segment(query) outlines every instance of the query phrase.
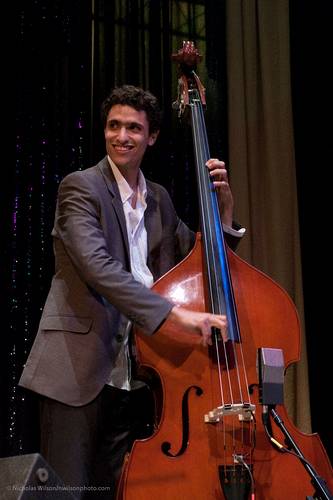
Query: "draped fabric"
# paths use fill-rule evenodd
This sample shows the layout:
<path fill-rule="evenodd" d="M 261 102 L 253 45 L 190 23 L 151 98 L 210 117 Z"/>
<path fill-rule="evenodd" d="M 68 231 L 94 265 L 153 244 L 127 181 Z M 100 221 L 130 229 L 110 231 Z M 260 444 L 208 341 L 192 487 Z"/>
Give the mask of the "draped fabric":
<path fill-rule="evenodd" d="M 11 151 L 11 166 L 7 168 L 6 181 L 1 184 L 1 199 L 6 202 L 2 214 L 2 234 L 1 291 L 3 316 L 1 341 L 2 371 L 2 402 L 0 442 L 2 456 L 38 450 L 38 405 L 35 397 L 20 390 L 16 385 L 34 338 L 54 268 L 51 237 L 57 188 L 60 181 L 66 173 L 86 166 L 89 153 L 89 136 L 88 132 L 90 84 L 90 1 L 51 2 L 41 1 L 31 2 L 15 1 L 15 51 L 11 65 L 14 69 L 14 76 L 11 80 L 15 93 L 13 108 L 15 119 L 15 151 Z"/>
<path fill-rule="evenodd" d="M 227 45 L 228 63 L 230 167 L 233 191 L 237 205 L 237 216 L 248 229 L 248 236 L 239 252 L 244 258 L 276 280 L 289 293 L 296 305 L 302 324 L 301 345 L 301 361 L 287 371 L 286 402 L 290 415 L 300 428 L 307 432 L 311 431 L 309 404 L 306 338 L 304 326 L 302 277 L 295 159 L 291 94 L 289 24 L 289 0 L 273 0 L 269 2 L 256 0 L 246 2 L 231 0 L 227 2 Z"/>
<path fill-rule="evenodd" d="M 333 444 L 329 419 L 324 416 L 324 408 L 327 395 L 325 380 L 330 379 L 331 345 L 328 323 L 329 304 L 321 291 L 327 275 L 327 263 L 323 246 L 325 235 L 321 227 L 323 214 L 330 214 L 330 183 L 326 182 L 327 165 L 331 163 L 333 149 L 329 129 L 326 125 L 331 120 L 332 98 L 332 77 L 328 75 L 327 67 L 332 45 L 332 5 L 322 2 L 305 4 L 300 0 L 248 0 L 226 0 L 226 32 L 228 107 L 229 164 L 232 187 L 236 202 L 236 215 L 248 229 L 248 233 L 239 250 L 240 255 L 273 278 L 287 290 L 296 305 L 301 323 L 301 361 L 288 369 L 285 387 L 286 406 L 293 421 L 305 432 L 312 430 L 318 432 L 329 455 L 333 458 Z"/>
<path fill-rule="evenodd" d="M 195 231 L 198 227 L 195 178 L 192 160 L 191 136 L 186 126 L 181 126 L 171 105 L 176 96 L 177 71 L 169 56 L 180 48 L 183 40 L 193 39 L 204 57 L 197 70 L 207 90 L 207 127 L 212 157 L 224 158 L 228 163 L 236 204 L 236 217 L 247 229 L 247 234 L 240 246 L 240 254 L 282 284 L 292 296 L 302 317 L 302 281 L 300 265 L 297 194 L 291 106 L 302 116 L 302 102 L 300 94 L 296 92 L 297 108 L 291 100 L 289 27 L 293 35 L 293 24 L 288 20 L 288 0 L 257 1 L 223 0 L 112 0 L 37 0 L 30 2 L 15 0 L 14 114 L 15 122 L 15 165 L 5 170 L 0 188 L 3 207 L 1 214 L 1 309 L 4 313 L 1 340 L 2 371 L 0 436 L 1 456 L 5 456 L 38 451 L 38 405 L 35 396 L 22 391 L 16 385 L 34 338 L 53 272 L 53 260 L 51 236 L 57 187 L 61 179 L 69 172 L 91 166 L 105 154 L 102 128 L 99 116 L 100 103 L 114 85 L 129 83 L 148 88 L 160 98 L 164 113 L 163 127 L 157 145 L 149 151 L 143 167 L 147 177 L 164 185 L 169 191 L 180 215 Z M 295 420 L 305 429 L 309 428 L 309 406 L 307 398 L 306 342 L 302 339 L 302 364 L 293 371 L 289 388 L 288 405 Z M 302 20 L 303 2 L 293 2 L 293 22 Z M 326 429 L 316 404 L 312 410 L 317 430 Z M 294 76 L 291 83 L 297 91 L 305 85 Z M 302 47 L 294 41 L 294 66 Z M 300 199 L 304 201 L 304 186 L 297 177 Z M 299 124 L 296 160 L 302 147 Z"/>

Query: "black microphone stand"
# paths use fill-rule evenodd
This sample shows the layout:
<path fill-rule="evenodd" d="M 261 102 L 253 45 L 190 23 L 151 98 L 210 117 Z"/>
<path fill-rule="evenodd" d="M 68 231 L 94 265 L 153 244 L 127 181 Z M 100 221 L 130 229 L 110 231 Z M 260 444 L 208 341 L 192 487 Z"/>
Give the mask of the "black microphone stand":
<path fill-rule="evenodd" d="M 283 421 L 275 409 L 275 405 L 267 405 L 268 412 L 271 416 L 276 424 L 284 434 L 287 445 L 294 451 L 296 456 L 300 459 L 303 465 L 309 474 L 311 478 L 311 482 L 315 489 L 315 493 L 313 497 L 306 496 L 306 499 L 309 500 L 315 499 L 322 500 L 333 500 L 333 496 L 327 488 L 325 480 L 317 474 L 312 465 L 307 461 L 290 434 L 286 428 Z M 279 451 L 290 451 L 289 449 L 283 448 Z"/>

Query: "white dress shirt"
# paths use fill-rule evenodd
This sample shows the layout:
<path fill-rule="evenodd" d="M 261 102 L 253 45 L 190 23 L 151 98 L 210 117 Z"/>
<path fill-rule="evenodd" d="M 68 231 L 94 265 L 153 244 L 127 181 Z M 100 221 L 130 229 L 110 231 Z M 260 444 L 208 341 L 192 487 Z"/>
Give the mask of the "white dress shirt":
<path fill-rule="evenodd" d="M 150 288 L 153 283 L 153 277 L 147 265 L 148 250 L 147 233 L 144 223 L 144 213 L 147 206 L 146 201 L 147 192 L 145 179 L 140 169 L 139 173 L 137 193 L 134 192 L 112 160 L 108 157 L 110 165 L 118 186 L 125 216 L 130 254 L 131 273 L 135 279 Z M 112 368 L 108 384 L 121 389 L 130 390 L 140 387 L 144 384 L 137 380 L 133 380 L 131 376 L 131 362 L 128 342 L 132 324 L 129 320 L 123 332 L 117 332 L 123 336 L 123 341 Z M 132 207 L 132 199 L 136 193 L 137 198 L 135 208 Z"/>

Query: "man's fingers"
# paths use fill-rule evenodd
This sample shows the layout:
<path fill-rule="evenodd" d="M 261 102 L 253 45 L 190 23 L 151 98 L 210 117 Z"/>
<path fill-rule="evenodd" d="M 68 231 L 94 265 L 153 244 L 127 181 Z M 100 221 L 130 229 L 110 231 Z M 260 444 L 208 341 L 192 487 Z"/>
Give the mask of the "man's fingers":
<path fill-rule="evenodd" d="M 219 315 L 207 314 L 205 317 L 203 322 L 201 326 L 201 333 L 203 340 L 203 344 L 207 346 L 208 345 L 212 345 L 212 328 L 217 328 L 220 332 L 224 342 L 228 341 L 227 328 L 227 320 L 225 316 Z"/>

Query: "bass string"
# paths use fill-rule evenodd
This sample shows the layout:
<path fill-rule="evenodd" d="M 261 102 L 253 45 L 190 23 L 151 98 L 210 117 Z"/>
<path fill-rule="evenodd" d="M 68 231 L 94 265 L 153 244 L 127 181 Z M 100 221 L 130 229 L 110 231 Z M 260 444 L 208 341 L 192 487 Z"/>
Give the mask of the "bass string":
<path fill-rule="evenodd" d="M 206 131 L 204 124 L 203 110 L 200 99 L 196 97 L 191 99 L 191 114 L 195 154 L 197 169 L 199 204 L 201 213 L 201 226 L 206 257 L 207 270 L 207 282 L 212 312 L 218 314 L 227 314 L 227 309 L 221 281 L 221 269 L 214 249 L 218 231 L 216 231 L 216 216 L 213 209 L 218 213 L 218 205 L 215 191 L 208 170 L 205 165 L 210 156 Z M 225 343 L 220 341 L 217 335 L 214 335 L 214 345 L 218 368 L 219 383 L 221 400 L 221 405 L 229 404 L 233 405 L 237 402 L 234 395 L 228 350 Z M 239 349 L 236 348 L 236 342 L 232 341 L 231 343 L 237 381 L 238 393 L 240 397 L 240 403 L 244 404 L 251 401 L 242 343 L 238 341 Z M 236 441 L 236 431 L 239 427 L 239 419 L 236 415 L 233 419 L 233 441 Z M 227 388 L 223 387 L 222 367 L 224 359 L 227 379 Z M 241 421 L 240 425 L 243 436 L 245 422 Z M 218 222 L 220 226 L 220 236 L 222 237 L 221 221 L 218 214 Z M 223 345 L 223 354 L 219 353 Z M 235 308 L 234 302 L 230 307 Z M 240 380 L 244 379 L 244 385 Z M 229 394 L 230 399 L 225 395 Z"/>

